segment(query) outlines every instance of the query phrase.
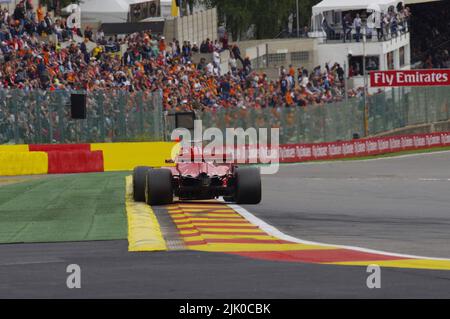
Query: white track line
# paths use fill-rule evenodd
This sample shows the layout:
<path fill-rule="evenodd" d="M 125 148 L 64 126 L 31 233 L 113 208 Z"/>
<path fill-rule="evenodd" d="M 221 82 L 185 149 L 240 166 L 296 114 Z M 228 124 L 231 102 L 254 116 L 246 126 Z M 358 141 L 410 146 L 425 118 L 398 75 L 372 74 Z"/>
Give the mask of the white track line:
<path fill-rule="evenodd" d="M 244 208 L 238 205 L 232 204 L 226 204 L 237 212 L 250 222 L 255 225 L 268 234 L 279 239 L 296 243 L 308 245 L 327 246 L 332 246 L 338 248 L 346 249 L 368 253 L 399 257 L 405 258 L 416 259 L 438 260 L 445 261 L 450 261 L 450 259 L 446 258 L 437 258 L 395 253 L 388 252 L 352 246 L 341 245 L 321 243 L 299 239 L 288 235 L 282 232 L 273 226 L 268 224 L 251 213 Z M 224 202 L 223 198 L 218 199 Z"/>
<path fill-rule="evenodd" d="M 24 261 L 10 262 L 0 263 L 0 266 L 14 266 L 27 265 L 42 264 L 57 263 L 61 263 L 65 261 L 61 259 L 49 259 L 51 260 L 39 261 Z"/>
<path fill-rule="evenodd" d="M 445 154 L 450 154 L 450 151 L 438 151 L 436 152 L 421 153 L 400 155 L 396 156 L 395 153 L 392 153 L 392 156 L 388 156 L 384 157 L 368 159 L 362 159 L 358 160 L 358 158 L 354 157 L 350 160 L 342 161 L 344 160 L 320 160 L 304 162 L 294 163 L 279 163 L 287 166 L 308 165 L 319 165 L 339 163 L 345 163 L 366 162 L 386 160 L 400 159 L 404 158 L 417 157 Z"/>

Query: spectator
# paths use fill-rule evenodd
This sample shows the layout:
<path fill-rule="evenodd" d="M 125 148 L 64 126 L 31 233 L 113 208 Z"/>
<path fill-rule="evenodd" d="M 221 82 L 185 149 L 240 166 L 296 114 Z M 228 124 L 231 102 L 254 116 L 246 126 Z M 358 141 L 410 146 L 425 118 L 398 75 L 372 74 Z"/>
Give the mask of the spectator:
<path fill-rule="evenodd" d="M 40 23 L 44 20 L 44 10 L 41 3 L 40 3 L 37 10 L 37 22 Z"/>
<path fill-rule="evenodd" d="M 356 34 L 356 42 L 360 42 L 361 30 L 362 25 L 362 21 L 359 15 L 360 14 L 356 14 L 356 16 L 354 20 L 353 21 L 353 26 L 355 30 Z"/>
<path fill-rule="evenodd" d="M 93 39 L 93 34 L 92 29 L 88 26 L 87 26 L 84 32 L 84 37 L 88 39 L 90 41 L 94 40 Z"/>
<path fill-rule="evenodd" d="M 221 39 L 222 50 L 228 50 L 229 48 L 228 39 L 228 35 L 226 32 L 223 37 Z"/>
<path fill-rule="evenodd" d="M 204 53 L 202 54 L 208 53 L 208 46 L 206 42 L 207 41 L 202 41 L 201 45 L 200 46 L 200 53 Z"/>
<path fill-rule="evenodd" d="M 377 37 L 378 41 L 381 41 L 384 37 L 383 26 L 383 22 L 384 14 L 382 13 L 375 12 L 374 15 L 374 26 L 377 32 Z"/>
<path fill-rule="evenodd" d="M 191 50 L 193 54 L 199 53 L 199 49 L 197 44 L 198 43 L 194 42 Z"/>
<path fill-rule="evenodd" d="M 398 27 L 398 18 L 396 14 L 392 14 L 390 20 L 390 32 L 392 37 L 397 37 Z"/>
<path fill-rule="evenodd" d="M 231 51 L 236 59 L 240 61 L 243 67 L 244 67 L 244 61 L 241 56 L 241 53 L 239 48 L 236 44 L 234 45 L 233 46 Z"/>
<path fill-rule="evenodd" d="M 350 14 L 347 13 L 344 17 L 342 21 L 343 29 L 343 42 L 345 43 L 347 39 L 349 36 L 350 34 L 350 43 L 351 41 L 351 19 Z"/>
<path fill-rule="evenodd" d="M 0 67 L 0 87 L 52 90 L 73 90 L 104 91 L 106 95 L 116 91 L 141 92 L 162 91 L 164 109 L 196 109 L 235 108 L 292 107 L 326 103 L 342 100 L 343 94 L 342 86 L 343 71 L 340 65 L 326 66 L 324 70 L 317 66 L 311 74 L 304 68 L 298 68 L 297 83 L 295 79 L 295 67 L 289 64 L 289 69 L 283 71 L 278 81 L 269 80 L 265 74 L 259 74 L 253 70 L 250 57 L 243 59 L 238 46 L 234 45 L 230 48 L 229 72 L 222 74 L 219 51 L 224 49 L 223 42 L 207 39 L 198 47 L 188 41 L 184 42 L 181 50 L 179 41 L 174 39 L 167 45 L 163 36 L 153 34 L 149 31 L 134 33 L 120 39 L 116 36 L 105 39 L 104 34 L 99 30 L 94 37 L 90 29 L 85 30 L 86 37 L 82 43 L 72 42 L 66 47 L 38 40 L 39 30 L 19 32 L 11 18 L 7 18 L 8 24 L 0 27 L 0 59 L 4 60 Z M 67 29 L 65 19 L 57 19 L 55 24 L 46 15 L 42 22 L 61 38 L 70 38 L 71 34 L 80 31 Z M 206 53 L 212 48 L 216 50 L 211 55 L 211 63 L 202 57 L 196 65 L 192 56 L 198 51 Z M 126 47 L 124 54 L 120 54 L 120 46 Z M 242 67 L 238 67 L 237 60 L 241 61 Z M 6 18 L 3 10 L 0 18 Z M 31 19 L 25 18 L 28 24 Z"/>
<path fill-rule="evenodd" d="M 46 35 L 51 35 L 53 30 L 53 21 L 49 13 L 50 12 L 47 12 L 44 18 L 42 26 L 43 33 L 48 34 Z"/>
<path fill-rule="evenodd" d="M 25 22 L 25 12 L 24 3 L 22 0 L 15 8 L 13 15 L 14 19 L 18 21 L 20 21 L 21 26 L 23 26 Z"/>
<path fill-rule="evenodd" d="M 249 57 L 248 56 L 244 59 L 243 66 L 244 74 L 247 75 L 251 74 L 252 68 L 251 62 Z"/>
<path fill-rule="evenodd" d="M 237 59 L 235 58 L 233 53 L 231 51 L 229 61 L 229 67 L 232 73 L 233 74 L 235 75 L 237 71 Z"/>
<path fill-rule="evenodd" d="M 215 52 L 214 50 L 213 57 L 213 62 L 215 67 L 218 68 L 219 72 L 219 76 L 221 72 L 220 71 L 221 58 L 219 53 L 217 49 Z"/>

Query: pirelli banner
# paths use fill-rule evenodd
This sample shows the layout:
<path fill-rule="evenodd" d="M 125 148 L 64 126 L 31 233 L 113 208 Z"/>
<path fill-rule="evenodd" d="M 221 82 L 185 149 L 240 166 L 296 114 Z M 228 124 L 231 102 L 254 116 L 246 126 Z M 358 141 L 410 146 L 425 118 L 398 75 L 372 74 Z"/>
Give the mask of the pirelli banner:
<path fill-rule="evenodd" d="M 374 71 L 370 72 L 370 81 L 371 87 L 395 87 L 440 86 L 450 86 L 450 69 L 430 69 L 428 70 L 416 70 L 394 71 Z"/>

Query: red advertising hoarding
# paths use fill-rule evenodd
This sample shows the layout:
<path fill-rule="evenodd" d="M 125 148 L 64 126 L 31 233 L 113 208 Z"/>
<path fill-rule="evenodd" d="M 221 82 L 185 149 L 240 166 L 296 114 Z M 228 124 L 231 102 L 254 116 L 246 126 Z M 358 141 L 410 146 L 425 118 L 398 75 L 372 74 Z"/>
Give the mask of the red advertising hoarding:
<path fill-rule="evenodd" d="M 427 149 L 437 147 L 445 147 L 450 146 L 450 132 L 437 133 L 419 134 L 372 138 L 340 142 L 312 144 L 292 144 L 279 146 L 279 158 L 281 163 L 289 163 L 326 160 L 359 157 L 392 153 L 401 151 Z"/>
<path fill-rule="evenodd" d="M 374 71 L 370 72 L 370 83 L 372 87 L 399 87 L 404 86 L 408 87 L 415 86 L 450 86 L 450 69 L 431 69 L 429 70 L 416 70 L 394 71 Z"/>
<path fill-rule="evenodd" d="M 441 132 L 439 133 L 432 133 L 405 135 L 386 137 L 378 137 L 326 143 L 302 144 L 291 144 L 279 145 L 279 149 L 259 149 L 258 146 L 250 145 L 244 146 L 234 149 L 227 149 L 226 154 L 235 153 L 234 158 L 237 162 L 240 161 L 251 163 L 257 163 L 260 159 L 258 159 L 258 150 L 267 153 L 268 151 L 275 152 L 279 159 L 279 163 L 292 163 L 350 158 L 354 158 L 394 153 L 403 151 L 429 149 L 439 147 L 446 147 L 450 146 L 450 132 Z"/>

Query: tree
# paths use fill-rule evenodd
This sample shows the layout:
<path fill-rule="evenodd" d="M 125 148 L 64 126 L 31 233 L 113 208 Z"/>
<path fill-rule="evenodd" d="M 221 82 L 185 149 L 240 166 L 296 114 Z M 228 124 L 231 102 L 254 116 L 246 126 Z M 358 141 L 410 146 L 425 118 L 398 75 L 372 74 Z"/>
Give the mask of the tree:
<path fill-rule="evenodd" d="M 255 25 L 256 31 L 256 37 L 259 39 L 268 38 L 272 38 L 278 35 L 284 29 L 288 16 L 292 13 L 296 13 L 296 0 L 197 0 L 198 3 L 211 7 L 217 7 L 220 21 L 225 23 L 228 31 L 232 34 L 233 39 L 240 39 L 243 33 L 249 29 L 251 25 Z M 321 0 L 299 0 L 300 26 L 308 25 L 311 15 L 311 7 Z"/>

